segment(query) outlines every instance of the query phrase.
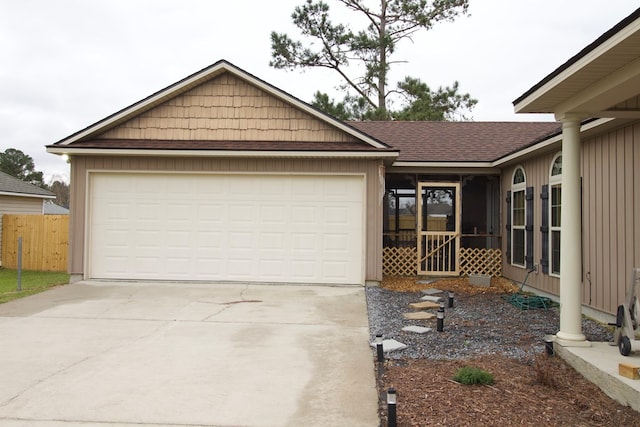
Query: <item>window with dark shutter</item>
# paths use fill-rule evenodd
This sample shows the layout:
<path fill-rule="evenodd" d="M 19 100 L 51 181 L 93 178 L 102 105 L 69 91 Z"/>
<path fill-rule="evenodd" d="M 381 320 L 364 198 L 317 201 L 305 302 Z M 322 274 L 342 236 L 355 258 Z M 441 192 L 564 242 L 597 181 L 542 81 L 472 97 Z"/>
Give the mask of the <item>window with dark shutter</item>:
<path fill-rule="evenodd" d="M 526 223 L 525 221 L 526 239 L 525 237 L 526 245 L 525 254 L 526 268 L 529 270 L 533 269 L 533 206 L 534 194 L 533 187 L 527 187 L 525 193 L 526 209 Z"/>
<path fill-rule="evenodd" d="M 541 225 L 540 229 L 541 233 L 541 257 L 540 264 L 542 273 L 547 274 L 549 273 L 549 196 L 548 185 L 542 185 L 540 196 L 541 202 Z"/>
<path fill-rule="evenodd" d="M 506 223 L 506 241 L 507 245 L 506 250 L 506 257 L 509 263 L 511 260 L 511 204 L 511 191 L 507 191 L 506 202 L 507 206 L 506 210 L 507 214 Z"/>

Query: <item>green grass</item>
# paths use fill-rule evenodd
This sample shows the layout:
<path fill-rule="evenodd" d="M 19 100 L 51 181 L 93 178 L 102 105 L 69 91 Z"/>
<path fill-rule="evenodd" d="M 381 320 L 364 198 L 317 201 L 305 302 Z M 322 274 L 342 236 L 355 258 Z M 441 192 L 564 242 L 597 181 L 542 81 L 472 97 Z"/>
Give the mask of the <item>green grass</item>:
<path fill-rule="evenodd" d="M 453 379 L 457 382 L 467 385 L 483 385 L 487 384 L 489 385 L 493 384 L 494 378 L 492 374 L 486 371 L 473 367 L 465 366 L 457 371 Z"/>
<path fill-rule="evenodd" d="M 60 272 L 31 271 L 22 271 L 21 278 L 21 291 L 17 292 L 17 270 L 0 268 L 0 303 L 6 302 L 44 291 L 54 286 L 65 284 L 69 283 L 69 274 Z"/>

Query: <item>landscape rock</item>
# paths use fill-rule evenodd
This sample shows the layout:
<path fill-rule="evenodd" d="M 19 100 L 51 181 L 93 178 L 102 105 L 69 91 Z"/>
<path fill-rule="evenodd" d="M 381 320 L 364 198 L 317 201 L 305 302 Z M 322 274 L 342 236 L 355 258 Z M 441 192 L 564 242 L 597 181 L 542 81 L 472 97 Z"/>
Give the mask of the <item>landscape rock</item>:
<path fill-rule="evenodd" d="M 440 304 L 430 301 L 424 301 L 420 302 L 410 303 L 409 306 L 414 309 L 419 310 L 426 309 L 439 308 Z"/>
<path fill-rule="evenodd" d="M 436 317 L 436 315 L 432 313 L 421 311 L 417 311 L 419 312 L 405 313 L 403 315 L 404 318 L 410 320 L 427 320 L 432 319 Z"/>
<path fill-rule="evenodd" d="M 402 350 L 408 347 L 404 344 L 394 339 L 386 339 L 382 341 L 383 347 L 383 351 L 385 352 L 389 352 L 401 350 Z M 376 343 L 372 341 L 371 346 L 376 349 Z"/>
<path fill-rule="evenodd" d="M 432 328 L 419 326 L 415 325 L 410 325 L 412 326 L 407 326 L 402 328 L 403 331 L 416 333 L 421 334 L 429 332 L 433 329 Z"/>

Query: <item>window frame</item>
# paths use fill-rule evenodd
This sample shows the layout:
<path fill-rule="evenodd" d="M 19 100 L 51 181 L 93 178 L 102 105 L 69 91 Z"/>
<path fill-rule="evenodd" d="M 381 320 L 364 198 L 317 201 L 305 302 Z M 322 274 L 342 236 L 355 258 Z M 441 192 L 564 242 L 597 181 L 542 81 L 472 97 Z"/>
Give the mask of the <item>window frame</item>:
<path fill-rule="evenodd" d="M 554 233 L 561 235 L 561 202 L 562 180 L 562 152 L 558 152 L 552 159 L 549 169 L 549 202 L 548 206 L 549 230 L 548 240 L 549 244 L 549 276 L 560 278 L 560 248 L 555 249 L 554 240 Z M 554 189 L 559 189 L 560 193 L 556 205 L 554 205 Z M 560 173 L 554 174 L 554 168 L 558 160 L 560 160 Z M 554 260 L 554 253 L 558 254 L 557 266 Z M 554 217 L 554 208 L 557 208 L 557 212 Z M 557 223 L 554 223 L 554 218 L 557 218 Z M 558 246 L 560 244 L 558 239 Z"/>
<path fill-rule="evenodd" d="M 509 214 L 511 219 L 511 234 L 510 238 L 511 242 L 511 252 L 509 261 L 511 265 L 522 268 L 526 268 L 527 244 L 527 229 L 526 231 L 527 219 L 526 184 L 526 174 L 524 168 L 521 166 L 517 166 L 514 171 L 511 178 L 511 206 Z M 521 234 L 523 239 L 522 246 L 522 264 L 514 262 L 516 251 L 515 238 L 516 234 Z M 516 207 L 523 210 L 521 215 L 522 221 L 521 225 L 516 225 L 515 216 Z M 523 181 L 516 183 L 516 174 L 521 170 Z M 521 197 L 522 203 L 522 207 L 516 206 L 516 200 Z M 516 195 L 521 194 L 521 196 Z"/>

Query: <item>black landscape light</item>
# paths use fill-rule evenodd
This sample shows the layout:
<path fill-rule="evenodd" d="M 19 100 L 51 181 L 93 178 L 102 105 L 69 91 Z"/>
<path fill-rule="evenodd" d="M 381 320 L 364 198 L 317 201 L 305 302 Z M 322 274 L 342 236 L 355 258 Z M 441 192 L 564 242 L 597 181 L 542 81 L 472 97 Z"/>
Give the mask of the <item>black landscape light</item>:
<path fill-rule="evenodd" d="M 383 346 L 382 334 L 377 334 L 375 339 L 375 343 L 377 352 L 377 361 L 381 363 L 382 362 L 384 361 Z"/>
<path fill-rule="evenodd" d="M 387 427 L 397 427 L 397 420 L 396 411 L 397 397 L 395 388 L 389 388 L 387 391 Z"/>
<path fill-rule="evenodd" d="M 454 293 L 453 291 L 449 291 L 448 294 L 448 306 L 449 308 L 453 308 L 454 304 Z"/>
<path fill-rule="evenodd" d="M 437 314 L 437 330 L 438 332 L 442 332 L 443 331 L 444 317 L 444 309 L 442 306 L 438 309 Z"/>

